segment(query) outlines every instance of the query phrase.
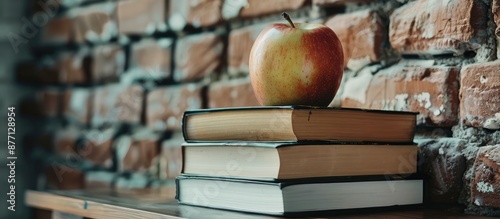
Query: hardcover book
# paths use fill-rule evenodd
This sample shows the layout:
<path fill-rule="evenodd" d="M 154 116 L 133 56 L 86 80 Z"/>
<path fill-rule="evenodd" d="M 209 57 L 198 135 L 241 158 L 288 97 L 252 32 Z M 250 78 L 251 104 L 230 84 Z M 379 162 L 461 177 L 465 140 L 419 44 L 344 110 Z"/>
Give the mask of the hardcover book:
<path fill-rule="evenodd" d="M 423 179 L 395 179 L 381 176 L 377 179 L 325 180 L 297 180 L 277 182 L 272 182 L 226 178 L 218 178 L 187 176 L 179 176 L 176 181 L 177 191 L 176 199 L 179 203 L 214 208 L 264 214 L 279 215 L 295 214 L 311 212 L 365 208 L 384 207 L 419 204 L 423 203 Z"/>
<path fill-rule="evenodd" d="M 186 142 L 221 141 L 326 141 L 359 142 L 406 143 L 413 141 L 416 124 L 416 112 L 401 112 L 377 110 L 368 110 L 344 108 L 312 107 L 306 106 L 263 106 L 259 107 L 243 107 L 189 110 L 184 113 L 183 120 L 183 132 Z"/>
<path fill-rule="evenodd" d="M 298 143 L 286 142 L 231 142 L 227 143 L 183 143 L 183 174 L 213 176 L 243 178 L 250 178 L 266 180 L 324 177 L 341 176 L 378 175 L 407 174 L 417 173 L 417 160 L 418 146 L 414 144 L 383 145 L 379 144 L 361 144 L 357 143 L 347 144 L 341 144 L 334 142 L 302 142 Z"/>

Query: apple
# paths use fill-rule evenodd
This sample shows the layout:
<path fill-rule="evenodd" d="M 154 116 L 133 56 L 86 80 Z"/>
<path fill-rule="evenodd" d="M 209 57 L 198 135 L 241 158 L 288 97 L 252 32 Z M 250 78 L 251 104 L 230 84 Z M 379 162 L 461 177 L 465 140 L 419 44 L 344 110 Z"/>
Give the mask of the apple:
<path fill-rule="evenodd" d="M 268 106 L 283 105 L 297 105 L 326 106 L 333 100 L 342 80 L 344 57 L 341 43 L 334 31 L 325 25 L 309 23 L 293 23 L 287 14 L 283 12 L 283 16 L 289 23 L 276 23 L 266 26 L 259 34 L 251 49 L 249 60 L 249 69 L 251 84 L 255 95 L 260 104 Z"/>

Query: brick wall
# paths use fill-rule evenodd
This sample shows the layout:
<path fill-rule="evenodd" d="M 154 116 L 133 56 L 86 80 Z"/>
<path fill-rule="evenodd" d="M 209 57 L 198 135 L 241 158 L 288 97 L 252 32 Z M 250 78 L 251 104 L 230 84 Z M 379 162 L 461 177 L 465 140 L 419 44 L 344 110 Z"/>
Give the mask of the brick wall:
<path fill-rule="evenodd" d="M 500 29 L 500 0 L 454 0 L 446 1 L 424 0 L 415 1 L 399 0 L 376 1 L 366 0 L 256 0 L 240 1 L 221 0 L 75 1 L 34 1 L 31 13 L 58 12 L 41 28 L 40 35 L 32 43 L 33 59 L 20 64 L 16 75 L 19 83 L 36 89 L 33 95 L 21 101 L 26 117 L 44 121 L 50 120 L 52 125 L 46 125 L 44 134 L 26 135 L 29 145 L 46 167 L 40 176 L 48 186 L 62 189 L 80 187 L 142 187 L 160 185 L 159 181 L 174 178 L 180 170 L 180 118 L 186 109 L 257 105 L 248 77 L 248 58 L 252 44 L 262 28 L 269 23 L 284 22 L 279 14 L 285 10 L 297 21 L 323 23 L 334 30 L 343 44 L 345 59 L 344 78 L 340 89 L 331 106 L 353 107 L 418 112 L 418 132 L 415 140 L 421 147 L 421 171 L 429 177 L 429 202 L 464 206 L 468 212 L 500 215 L 500 169 L 499 165 L 500 131 Z"/>

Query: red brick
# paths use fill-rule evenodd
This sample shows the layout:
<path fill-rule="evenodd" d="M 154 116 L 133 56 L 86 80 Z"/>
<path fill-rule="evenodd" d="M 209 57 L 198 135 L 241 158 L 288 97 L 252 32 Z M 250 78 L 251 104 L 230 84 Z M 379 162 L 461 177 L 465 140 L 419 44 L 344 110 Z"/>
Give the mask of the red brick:
<path fill-rule="evenodd" d="M 94 129 L 89 131 L 84 134 L 83 139 L 77 147 L 78 156 L 88 161 L 94 165 L 107 168 L 112 167 L 113 163 L 113 138 L 116 133 L 116 129 L 111 127 L 106 129 Z"/>
<path fill-rule="evenodd" d="M 166 9 L 165 0 L 144 0 L 140 1 L 132 0 L 127 0 L 125 1 L 119 1 L 117 4 L 117 14 L 118 32 L 122 34 L 151 34 L 156 31 L 166 31 L 165 14 Z"/>
<path fill-rule="evenodd" d="M 103 45 L 95 47 L 93 51 L 93 63 L 91 77 L 92 81 L 96 82 L 109 81 L 117 81 L 120 75 L 124 70 L 126 60 L 124 52 L 122 47 L 118 45 L 112 44 L 107 45 Z"/>
<path fill-rule="evenodd" d="M 118 167 L 119 171 L 126 172 L 132 171 L 133 172 L 145 172 L 152 169 L 156 168 L 157 164 L 158 156 L 160 152 L 159 145 L 159 136 L 152 133 L 146 132 L 141 133 L 137 133 L 131 136 L 123 136 L 117 139 L 115 146 L 116 154 L 118 162 Z"/>
<path fill-rule="evenodd" d="M 260 105 L 255 96 L 253 90 L 250 80 L 246 79 L 237 79 L 239 80 L 221 81 L 211 84 L 208 90 L 208 107 L 211 108 L 233 107 L 246 106 L 260 106 Z"/>
<path fill-rule="evenodd" d="M 158 39 L 160 40 L 147 39 L 132 45 L 131 48 L 131 53 L 129 57 L 129 65 L 130 71 L 127 73 L 135 73 L 140 78 L 151 79 L 155 79 L 168 78 L 171 74 L 171 55 L 173 42 L 171 38 Z"/>
<path fill-rule="evenodd" d="M 494 21 L 496 24 L 496 28 L 495 33 L 497 40 L 497 57 L 500 57 L 500 0 L 493 0 L 492 7 L 492 11 L 494 19 Z"/>
<path fill-rule="evenodd" d="M 66 165 L 54 162 L 49 166 L 45 170 L 45 176 L 47 181 L 47 185 L 49 189 L 69 190 L 78 189 L 84 189 L 84 184 L 85 176 L 83 172 L 77 169 L 70 167 Z"/>
<path fill-rule="evenodd" d="M 173 179 L 181 173 L 182 169 L 183 162 L 182 155 L 182 144 L 184 140 L 182 132 L 174 132 L 172 136 L 168 139 L 162 142 L 161 156 L 160 165 L 160 179 Z"/>
<path fill-rule="evenodd" d="M 117 33 L 116 15 L 115 14 L 116 6 L 116 2 L 109 2 L 105 3 L 94 4 L 90 6 L 78 8 L 73 9 L 68 12 L 68 16 L 73 17 L 75 20 L 74 30 L 75 38 L 75 42 L 83 42 L 87 41 L 94 42 L 105 42 L 110 40 L 111 38 L 116 37 Z"/>
<path fill-rule="evenodd" d="M 419 141 L 418 144 L 420 148 L 422 167 L 422 173 L 426 175 L 428 180 L 428 197 L 431 202 L 436 203 L 441 203 L 456 204 L 462 189 L 462 178 L 465 171 L 466 164 L 464 154 L 463 156 L 462 151 L 465 146 L 465 141 L 453 138 L 440 138 L 442 139 L 423 140 Z"/>
<path fill-rule="evenodd" d="M 500 145 L 496 145 L 492 146 L 486 146 L 480 148 L 474 163 L 474 178 L 471 187 L 471 195 L 472 201 L 475 205 L 480 206 L 487 206 L 496 208 L 500 208 Z"/>
<path fill-rule="evenodd" d="M 342 44 L 344 56 L 344 66 L 352 70 L 358 70 L 365 65 L 375 62 L 379 62 L 383 56 L 383 47 L 384 41 L 387 37 L 387 31 L 383 24 L 381 19 L 375 11 L 369 10 L 364 10 L 351 13 L 334 16 L 328 19 L 325 23 L 325 25 L 331 28 L 338 36 Z"/>
<path fill-rule="evenodd" d="M 58 71 L 58 76 L 57 83 L 66 84 L 82 84 L 89 81 L 88 80 L 90 73 L 90 67 L 92 63 L 89 52 L 83 49 L 78 52 L 74 53 L 64 53 L 59 55 L 58 60 L 57 67 Z"/>
<path fill-rule="evenodd" d="M 63 9 L 67 9 L 78 6 L 82 4 L 88 3 L 95 2 L 95 0 L 46 0 L 39 0 L 37 1 L 31 1 L 33 14 L 34 13 L 38 12 L 42 12 L 46 13 L 50 16 L 55 16 L 53 15 Z"/>
<path fill-rule="evenodd" d="M 481 37 L 482 31 L 486 29 L 487 16 L 485 3 L 482 1 L 458 0 L 450 1 L 439 1 L 424 0 L 420 1 L 412 1 L 395 10 L 390 19 L 390 23 L 389 36 L 392 47 L 404 54 L 440 54 L 451 53 L 460 54 L 466 51 L 470 51 L 477 47 L 477 42 L 482 43 L 485 39 Z"/>
<path fill-rule="evenodd" d="M 62 113 L 65 117 L 71 121 L 76 121 L 80 123 L 85 125 L 90 123 L 91 112 L 92 108 L 92 90 L 83 88 L 75 88 L 73 89 L 69 89 L 64 92 L 62 103 Z"/>
<path fill-rule="evenodd" d="M 419 112 L 418 119 L 419 124 L 448 127 L 456 124 L 458 119 L 458 78 L 459 70 L 453 67 L 437 66 L 433 67 L 413 66 L 406 66 L 399 64 L 380 71 L 374 76 L 369 73 L 350 79 L 346 82 L 344 91 L 342 97 L 342 107 L 357 107 L 361 108 Z"/>
<path fill-rule="evenodd" d="M 54 117 L 60 115 L 60 105 L 63 97 L 63 93 L 56 89 L 46 89 L 37 91 L 34 95 L 21 101 L 20 106 L 20 112 L 25 115 L 37 117 Z"/>
<path fill-rule="evenodd" d="M 169 24 L 170 28 L 177 31 L 182 30 L 187 26 L 200 27 L 208 27 L 213 26 L 222 22 L 222 8 L 223 0 L 186 0 L 184 1 L 169 1 Z"/>
<path fill-rule="evenodd" d="M 58 90 L 52 90 L 46 89 L 48 90 L 41 91 L 39 94 L 37 103 L 41 110 L 42 110 L 42 114 L 45 116 L 53 116 L 60 115 L 61 111 L 61 108 L 60 108 L 63 96 L 62 92 Z"/>
<path fill-rule="evenodd" d="M 81 135 L 81 131 L 79 128 L 73 127 L 66 127 L 63 129 L 57 130 L 54 135 L 53 150 L 56 154 L 68 157 L 76 158 L 80 158 L 79 157 L 77 153 L 77 147 L 76 147 L 78 139 L 83 135 Z"/>
<path fill-rule="evenodd" d="M 179 39 L 176 44 L 175 51 L 175 62 L 174 79 L 177 81 L 191 81 L 200 79 L 218 70 L 221 64 L 224 47 L 222 39 L 219 35 L 212 33 L 201 33 L 203 34 L 190 35 Z"/>
<path fill-rule="evenodd" d="M 342 97 L 345 87 L 345 85 L 349 78 L 350 78 L 353 76 L 352 72 L 348 71 L 345 71 L 343 74 L 342 80 L 335 96 L 328 106 L 329 107 L 341 107 L 342 105 Z M 379 68 L 380 65 L 376 65 L 378 70 Z"/>
<path fill-rule="evenodd" d="M 80 135 L 75 129 L 72 129 L 68 130 L 59 130 L 54 133 L 54 138 L 51 147 L 52 151 L 57 155 L 59 155 L 67 158 L 69 157 L 78 159 L 78 157 L 76 153 L 76 145 Z"/>
<path fill-rule="evenodd" d="M 192 109 L 197 109 L 202 107 L 201 90 L 201 86 L 194 84 L 185 84 L 183 85 L 159 88 L 158 88 L 150 92 L 147 97 L 146 110 L 146 122 L 148 127 L 157 130 L 180 130 L 181 126 L 182 116 L 185 110 Z"/>
<path fill-rule="evenodd" d="M 38 71 L 35 71 L 34 80 L 33 82 L 43 84 L 57 84 L 61 82 L 61 74 L 60 65 L 54 61 L 50 61 L 45 63 L 43 63 L 39 66 L 37 68 Z"/>
<path fill-rule="evenodd" d="M 42 38 L 44 42 L 55 43 L 66 43 L 74 41 L 73 29 L 74 21 L 72 18 L 66 17 L 55 17 L 57 18 L 50 19 L 47 24 L 43 27 Z"/>
<path fill-rule="evenodd" d="M 138 124 L 141 120 L 142 106 L 144 90 L 140 85 L 123 85 L 115 84 L 113 85 L 107 85 L 96 89 L 94 94 L 93 109 L 92 113 L 91 124 L 95 127 L 108 123 L 115 123 L 120 122 Z"/>
<path fill-rule="evenodd" d="M 158 150 L 156 142 L 148 141 L 147 140 L 137 141 L 132 140 L 128 144 L 122 143 L 122 139 L 119 139 L 118 144 L 116 149 L 118 152 L 120 154 L 122 150 L 126 152 L 124 158 L 118 155 L 117 159 L 118 159 L 119 170 L 124 172 L 131 171 L 135 172 L 139 171 L 144 172 L 153 167 L 154 163 L 152 161 L 157 155 Z"/>
<path fill-rule="evenodd" d="M 492 12 L 494 19 L 495 24 L 496 22 L 496 28 L 497 26 L 495 33 L 497 37 L 500 37 L 500 0 L 493 0 L 492 7 Z"/>
<path fill-rule="evenodd" d="M 255 25 L 248 26 L 241 28 L 232 30 L 229 34 L 227 53 L 227 57 L 228 71 L 231 74 L 244 73 L 248 73 L 249 66 L 249 57 L 252 46 L 256 39 L 259 34 L 267 24 L 257 24 Z"/>
<path fill-rule="evenodd" d="M 63 58 L 60 60 L 57 59 L 57 57 L 45 57 L 37 62 L 33 61 L 28 61 L 19 63 L 16 70 L 17 78 L 18 81 L 26 83 L 41 84 L 54 84 L 61 83 L 60 68 Z"/>
<path fill-rule="evenodd" d="M 310 5 L 310 1 L 306 0 L 275 0 L 271 1 L 263 0 L 248 0 L 247 4 L 241 4 L 240 2 L 232 1 L 225 1 L 223 8 L 223 15 L 225 19 L 229 19 L 237 17 L 244 18 L 250 18 L 262 16 L 267 15 L 274 13 L 280 13 L 286 11 L 296 10 L 305 6 Z"/>
<path fill-rule="evenodd" d="M 100 171 L 89 171 L 85 173 L 85 188 L 88 189 L 109 188 L 110 190 L 113 186 L 113 182 L 116 177 L 116 174 L 112 172 Z"/>
<path fill-rule="evenodd" d="M 42 70 L 41 69 L 40 65 L 38 65 L 33 61 L 26 61 L 22 62 L 19 62 L 16 67 L 16 80 L 20 82 L 27 83 L 35 83 L 40 81 L 38 73 Z"/>
<path fill-rule="evenodd" d="M 41 105 L 42 114 L 48 116 L 54 116 L 59 115 L 60 111 L 60 105 L 62 94 L 60 91 L 54 90 L 45 90 L 38 94 L 41 95 L 41 96 L 38 103 L 40 107 Z"/>
<path fill-rule="evenodd" d="M 363 3 L 370 2 L 373 0 L 312 0 L 312 4 L 324 7 L 337 6 L 344 5 L 348 3 Z"/>
<path fill-rule="evenodd" d="M 460 95 L 461 99 L 460 104 L 460 113 L 462 121 L 467 125 L 478 127 L 482 127 L 490 129 L 500 129 L 500 100 L 499 96 L 500 92 L 500 76 L 499 72 L 500 66 L 500 61 L 495 61 L 470 65 L 463 67 L 461 71 L 461 82 Z"/>

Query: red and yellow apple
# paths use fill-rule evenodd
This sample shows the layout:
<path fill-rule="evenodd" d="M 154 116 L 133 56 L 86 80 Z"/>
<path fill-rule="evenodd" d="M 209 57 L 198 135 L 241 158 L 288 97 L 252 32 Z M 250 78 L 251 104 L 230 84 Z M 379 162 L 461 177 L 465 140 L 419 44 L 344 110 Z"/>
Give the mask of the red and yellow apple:
<path fill-rule="evenodd" d="M 252 47 L 249 60 L 250 79 L 255 95 L 261 105 L 296 105 L 327 106 L 333 99 L 341 83 L 343 72 L 343 51 L 340 41 L 332 29 L 322 24 L 304 23 L 293 23 L 285 12 L 283 15 L 290 23 L 280 23 L 270 24 L 261 31 Z"/>

